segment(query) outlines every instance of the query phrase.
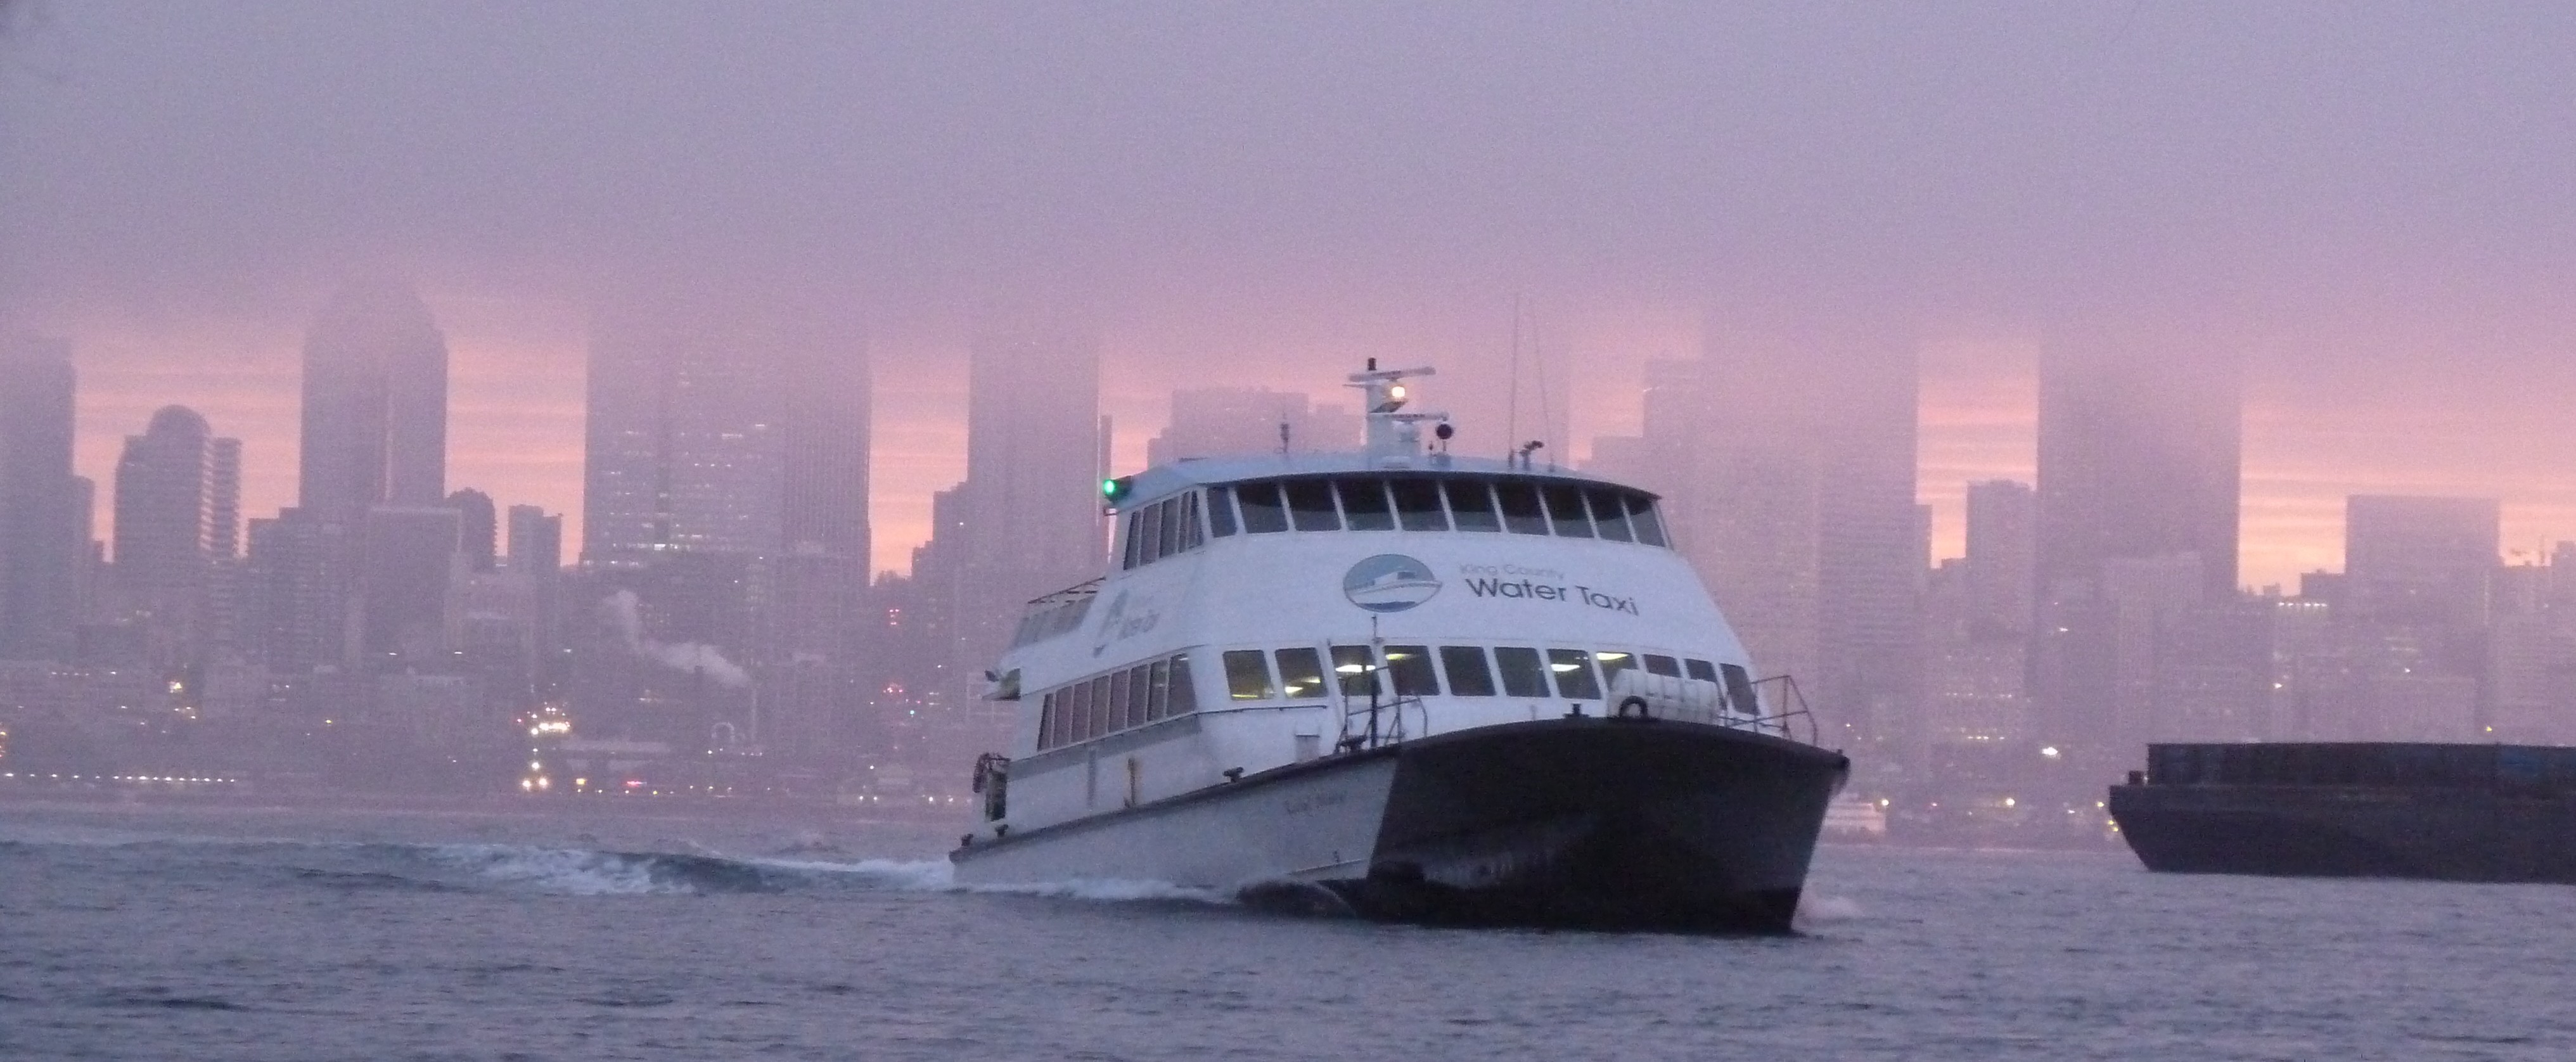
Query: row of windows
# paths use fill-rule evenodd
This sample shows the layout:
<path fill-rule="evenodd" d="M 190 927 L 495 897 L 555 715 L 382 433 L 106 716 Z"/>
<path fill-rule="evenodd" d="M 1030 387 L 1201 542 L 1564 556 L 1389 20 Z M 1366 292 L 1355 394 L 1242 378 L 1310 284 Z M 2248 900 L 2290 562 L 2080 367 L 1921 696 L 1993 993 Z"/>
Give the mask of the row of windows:
<path fill-rule="evenodd" d="M 1325 697 L 1328 674 L 1335 694 L 1345 697 L 1396 696 L 1508 697 L 1599 701 L 1621 671 L 1641 667 L 1650 674 L 1722 683 L 1730 699 L 1740 701 L 1738 711 L 1752 712 L 1752 686 L 1742 666 L 1659 654 L 1610 650 L 1458 645 L 1386 645 L 1382 663 L 1368 645 L 1334 645 L 1319 651 L 1312 647 L 1229 650 L 1220 655 L 1229 699 L 1237 703 Z"/>
<path fill-rule="evenodd" d="M 1041 711 L 1039 749 L 1046 750 L 1196 711 L 1196 702 L 1187 653 L 1079 681 L 1043 694 Z"/>
<path fill-rule="evenodd" d="M 1131 569 L 1202 546 L 1206 537 L 1298 531 L 1375 530 L 1499 532 L 1667 545 L 1667 540 L 1651 498 L 1640 492 L 1607 486 L 1509 477 L 1356 476 L 1291 478 L 1248 482 L 1177 495 L 1121 515 L 1121 569 Z"/>
<path fill-rule="evenodd" d="M 1508 477 L 1363 476 L 1359 477 L 1308 477 L 1249 482 L 1210 489 L 1208 511 L 1214 536 L 1298 531 L 1375 530 L 1499 532 L 1610 540 L 1664 546 L 1667 540 L 1650 497 L 1640 492 L 1600 485 Z"/>
<path fill-rule="evenodd" d="M 1189 492 L 1125 513 L 1122 518 L 1122 569 L 1132 569 L 1167 556 L 1198 548 L 1205 540 L 1199 511 L 1201 502 L 1198 492 Z"/>

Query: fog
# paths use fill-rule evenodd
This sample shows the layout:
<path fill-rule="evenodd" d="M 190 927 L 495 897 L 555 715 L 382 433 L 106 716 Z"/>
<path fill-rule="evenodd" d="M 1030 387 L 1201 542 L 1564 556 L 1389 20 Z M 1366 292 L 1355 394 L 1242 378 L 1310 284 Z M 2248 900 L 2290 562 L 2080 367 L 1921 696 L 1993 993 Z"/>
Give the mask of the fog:
<path fill-rule="evenodd" d="M 1317 391 L 1356 356 L 1401 353 L 1446 363 L 1468 428 L 1495 419 L 1514 295 L 1577 362 L 1575 436 L 1631 424 L 1638 363 L 1697 351 L 1703 323 L 1751 309 L 1822 318 L 1870 310 L 1944 349 L 2033 346 L 2068 319 L 2186 336 L 2256 357 L 2248 547 L 2269 579 L 2335 560 L 2310 526 L 2350 484 L 2460 482 L 2511 497 L 2519 540 L 2576 530 L 2576 503 L 2542 454 L 2569 441 L 2533 396 L 2568 375 L 2567 329 L 2552 300 L 2571 263 L 2569 12 L 2555 4 L 2441 9 L 2392 4 L 1698 5 L 1415 10 L 1336 4 L 1225 13 L 1158 5 L 271 4 L 216 7 L 46 1 L 18 4 L 0 61 L 0 301 L 17 328 L 78 338 L 86 374 L 85 469 L 161 402 L 188 399 L 249 441 L 253 511 L 284 501 L 289 440 L 276 430 L 294 339 L 333 282 L 360 263 L 390 263 L 416 276 L 457 346 L 459 477 L 576 512 L 579 350 L 589 296 L 632 270 L 683 271 L 738 290 L 802 293 L 852 305 L 871 323 L 881 398 L 912 395 L 878 425 L 880 564 L 927 534 L 926 494 L 956 477 L 963 344 L 980 318 L 1035 305 L 1093 320 L 1106 343 L 1106 402 L 1135 461 L 1170 388 L 1222 375 Z M 2027 467 L 2018 450 L 1950 429 L 1963 410 L 1926 409 L 1926 452 L 1963 466 Z M 2431 432 L 2430 448 L 2375 442 L 2389 423 Z"/>

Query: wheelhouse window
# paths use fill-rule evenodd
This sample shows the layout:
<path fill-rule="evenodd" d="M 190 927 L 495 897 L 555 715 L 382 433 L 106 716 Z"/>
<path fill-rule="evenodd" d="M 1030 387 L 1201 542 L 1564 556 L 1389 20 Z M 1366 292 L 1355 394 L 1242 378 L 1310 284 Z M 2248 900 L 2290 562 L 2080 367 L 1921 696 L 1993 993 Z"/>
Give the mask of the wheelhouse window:
<path fill-rule="evenodd" d="M 1503 525 L 1497 517 L 1490 484 L 1482 480 L 1452 479 L 1444 482 L 1444 488 L 1457 531 L 1498 532 Z"/>
<path fill-rule="evenodd" d="M 1450 526 L 1441 501 L 1439 481 L 1420 477 L 1398 477 L 1389 481 L 1399 526 L 1406 531 L 1448 531 Z"/>
<path fill-rule="evenodd" d="M 1136 518 L 1128 547 L 1130 566 L 1196 547 L 1207 537 L 1299 531 L 1508 532 L 1538 536 L 1603 539 L 1662 547 L 1668 544 L 1651 496 L 1624 488 L 1540 476 L 1412 475 L 1301 476 L 1238 483 L 1177 496 L 1168 510 Z"/>
<path fill-rule="evenodd" d="M 1277 533 L 1289 530 L 1289 522 L 1278 483 L 1273 482 L 1256 482 L 1237 485 L 1235 489 L 1240 503 L 1245 530 L 1250 533 Z"/>
<path fill-rule="evenodd" d="M 1590 538 L 1595 536 L 1579 487 L 1571 484 L 1551 483 L 1542 488 L 1541 493 L 1546 503 L 1550 524 L 1554 534 L 1560 537 Z"/>
<path fill-rule="evenodd" d="M 1646 671 L 1651 674 L 1669 677 L 1683 677 L 1679 662 L 1674 657 L 1654 654 L 1646 654 L 1642 657 Z"/>
<path fill-rule="evenodd" d="M 1617 492 L 1605 488 L 1591 487 L 1584 490 L 1583 495 L 1588 504 L 1594 526 L 1601 538 L 1622 542 L 1631 542 L 1635 540 L 1626 515 L 1626 508 Z"/>
<path fill-rule="evenodd" d="M 1638 666 L 1637 657 L 1632 653 L 1614 650 L 1602 650 L 1595 653 L 1605 688 L 1615 688 L 1619 672 L 1634 669 Z"/>
<path fill-rule="evenodd" d="M 1282 486 L 1293 525 L 1297 531 L 1332 531 L 1340 529 L 1341 525 L 1334 501 L 1331 481 L 1324 479 L 1297 479 L 1284 481 Z"/>
<path fill-rule="evenodd" d="M 1236 533 L 1237 528 L 1233 503 L 1233 491 L 1231 487 L 1219 486 L 1208 489 L 1207 494 L 1210 531 L 1214 537 L 1230 537 Z"/>
<path fill-rule="evenodd" d="M 1353 531 L 1393 530 L 1396 526 L 1383 481 L 1375 478 L 1352 478 L 1338 480 L 1338 490 L 1346 528 Z"/>
<path fill-rule="evenodd" d="M 1550 533 L 1536 486 L 1527 482 L 1503 481 L 1495 484 L 1495 491 L 1503 517 L 1504 528 L 1513 533 L 1544 536 Z"/>

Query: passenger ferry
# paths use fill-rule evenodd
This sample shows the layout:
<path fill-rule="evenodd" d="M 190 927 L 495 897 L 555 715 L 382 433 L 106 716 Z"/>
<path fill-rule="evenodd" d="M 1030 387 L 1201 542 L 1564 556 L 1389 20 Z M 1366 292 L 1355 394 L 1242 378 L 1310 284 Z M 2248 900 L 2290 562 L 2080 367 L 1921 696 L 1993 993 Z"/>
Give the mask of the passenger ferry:
<path fill-rule="evenodd" d="M 951 855 L 960 882 L 1151 880 L 1384 920 L 1709 931 L 1787 930 L 1830 802 L 1849 774 L 1845 756 L 1821 747 L 1788 678 L 1763 680 L 1693 571 L 1673 549 L 1654 494 L 1591 476 L 1532 465 L 1528 447 L 1505 461 L 1449 455 L 1446 415 L 1404 411 L 1417 369 L 1379 370 L 1374 362 L 1349 380 L 1366 394 L 1367 448 L 1356 455 L 1289 454 L 1181 461 L 1103 484 L 1117 527 L 1106 576 L 1030 602 L 987 693 L 1020 706 L 1011 750 L 979 759 L 980 822 Z"/>

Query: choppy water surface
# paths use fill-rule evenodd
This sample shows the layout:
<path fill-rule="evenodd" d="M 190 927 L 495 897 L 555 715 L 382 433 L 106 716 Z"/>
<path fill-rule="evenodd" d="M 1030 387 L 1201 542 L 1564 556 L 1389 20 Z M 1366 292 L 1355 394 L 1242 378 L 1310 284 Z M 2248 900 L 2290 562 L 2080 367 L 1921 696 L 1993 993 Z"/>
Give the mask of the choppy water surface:
<path fill-rule="evenodd" d="M 0 806 L 0 1058 L 269 1059 L 1449 1058 L 2208 1059 L 2576 1057 L 2576 888 L 2149 876 L 2125 856 L 1827 849 L 1813 875 L 1804 935 L 1774 940 L 1422 929 L 1260 914 L 1197 893 L 1132 883 L 993 892 L 951 886 L 932 831 L 706 820 L 277 812 L 108 812 Z"/>

